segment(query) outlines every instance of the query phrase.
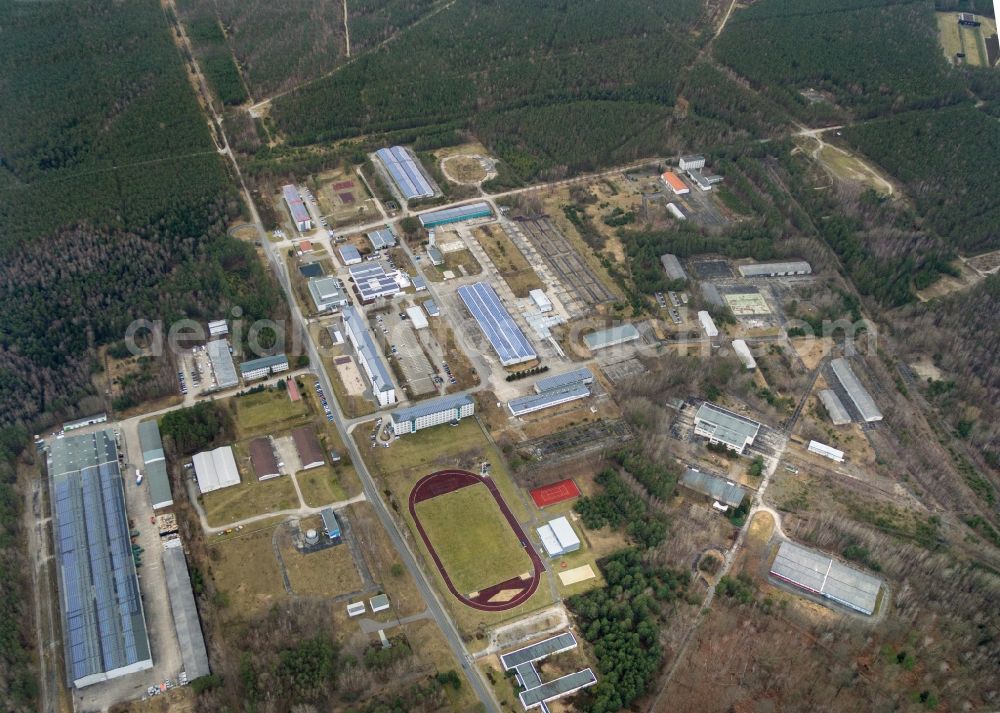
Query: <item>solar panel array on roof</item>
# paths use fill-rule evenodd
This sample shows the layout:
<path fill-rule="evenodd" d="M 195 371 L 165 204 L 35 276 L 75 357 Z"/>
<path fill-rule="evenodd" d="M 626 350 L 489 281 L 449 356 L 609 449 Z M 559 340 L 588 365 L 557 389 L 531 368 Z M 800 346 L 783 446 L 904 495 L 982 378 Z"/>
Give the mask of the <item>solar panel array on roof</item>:
<path fill-rule="evenodd" d="M 486 281 L 460 287 L 456 290 L 469 311 L 476 320 L 480 328 L 500 358 L 502 365 L 508 366 L 536 359 L 537 355 L 525 336 L 508 312 L 493 289 Z"/>
<path fill-rule="evenodd" d="M 58 570 L 67 680 L 77 688 L 151 667 L 152 661 L 129 535 L 122 482 L 113 431 L 104 431 L 56 440 L 51 445 L 48 461 L 49 482 L 53 515 L 52 521 Z"/>
<path fill-rule="evenodd" d="M 879 579 L 844 564 L 824 554 L 810 550 L 790 542 L 782 542 L 770 571 L 772 575 L 796 586 L 868 615 L 874 613 L 882 583 Z"/>
<path fill-rule="evenodd" d="M 487 202 L 480 202 L 452 208 L 434 211 L 420 215 L 419 218 L 423 227 L 428 228 L 460 221 L 492 216 L 492 210 Z"/>
<path fill-rule="evenodd" d="M 338 249 L 342 262 L 346 265 L 352 265 L 361 262 L 361 255 L 359 250 L 355 247 L 351 245 L 347 245 Z"/>
<path fill-rule="evenodd" d="M 385 265 L 377 261 L 372 261 L 350 267 L 349 272 L 354 281 L 355 286 L 362 301 L 367 303 L 379 297 L 390 296 L 399 292 L 400 288 L 395 278 L 396 271 L 387 270 Z"/>
<path fill-rule="evenodd" d="M 870 394 L 857 377 L 849 363 L 845 358 L 836 358 L 831 363 L 832 370 L 863 419 L 867 422 L 881 421 L 884 416 L 878 408 Z"/>
<path fill-rule="evenodd" d="M 393 181 L 402 195 L 407 200 L 431 197 L 435 194 L 427 179 L 408 150 L 400 146 L 379 149 L 376 154 L 389 173 Z"/>
<path fill-rule="evenodd" d="M 578 644 L 572 632 L 565 632 L 556 636 L 502 655 L 501 662 L 505 670 L 510 670 L 522 664 L 540 660 L 549 656 L 575 648 Z"/>
<path fill-rule="evenodd" d="M 591 394 L 589 388 L 581 382 L 537 393 L 530 394 L 509 400 L 507 405 L 512 415 L 517 416 L 523 415 L 580 399 L 585 398 Z"/>
<path fill-rule="evenodd" d="M 571 673 L 543 684 L 535 688 L 523 691 L 519 695 L 522 705 L 527 709 L 542 705 L 546 702 L 568 695 L 583 688 L 596 684 L 597 678 L 590 668 Z"/>
<path fill-rule="evenodd" d="M 746 489 L 730 481 L 693 469 L 686 469 L 681 478 L 681 484 L 688 488 L 711 498 L 732 507 L 739 507 L 747 493 Z"/>
<path fill-rule="evenodd" d="M 542 378 L 537 381 L 534 386 L 536 393 L 540 393 L 578 384 L 588 384 L 592 383 L 594 378 L 593 374 L 589 368 L 582 368 Z"/>
<path fill-rule="evenodd" d="M 391 229 L 387 228 L 373 231 L 367 233 L 367 236 L 372 245 L 373 249 L 378 250 L 394 246 L 396 245 L 396 239 Z"/>

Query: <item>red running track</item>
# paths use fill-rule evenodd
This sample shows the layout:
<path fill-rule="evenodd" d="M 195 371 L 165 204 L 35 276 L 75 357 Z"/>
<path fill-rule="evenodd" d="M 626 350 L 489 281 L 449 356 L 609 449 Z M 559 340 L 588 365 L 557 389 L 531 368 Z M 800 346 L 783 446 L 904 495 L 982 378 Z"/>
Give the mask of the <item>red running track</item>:
<path fill-rule="evenodd" d="M 455 597 L 468 606 L 481 611 L 505 611 L 519 606 L 528 600 L 537 589 L 544 568 L 543 563 L 519 524 L 502 498 L 496 485 L 489 477 L 481 478 L 470 472 L 457 470 L 446 470 L 437 472 L 424 477 L 415 484 L 409 496 L 409 510 L 420 535 L 448 588 Z M 486 486 L 531 560 L 534 572 L 528 581 L 516 578 L 489 586 L 480 591 L 475 598 L 470 598 L 456 589 L 416 513 L 417 503 L 476 484 L 482 484 Z M 507 601 L 492 603 L 488 601 L 499 592 L 519 588 L 518 593 Z"/>

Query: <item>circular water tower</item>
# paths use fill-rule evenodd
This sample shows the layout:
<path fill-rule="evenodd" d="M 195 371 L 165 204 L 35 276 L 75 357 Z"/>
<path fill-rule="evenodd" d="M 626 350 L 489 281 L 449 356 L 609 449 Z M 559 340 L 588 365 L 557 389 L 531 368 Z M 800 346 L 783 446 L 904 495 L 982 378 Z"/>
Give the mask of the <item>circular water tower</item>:
<path fill-rule="evenodd" d="M 315 529 L 308 529 L 305 534 L 305 541 L 307 545 L 313 545 L 318 544 L 319 540 L 319 535 Z"/>

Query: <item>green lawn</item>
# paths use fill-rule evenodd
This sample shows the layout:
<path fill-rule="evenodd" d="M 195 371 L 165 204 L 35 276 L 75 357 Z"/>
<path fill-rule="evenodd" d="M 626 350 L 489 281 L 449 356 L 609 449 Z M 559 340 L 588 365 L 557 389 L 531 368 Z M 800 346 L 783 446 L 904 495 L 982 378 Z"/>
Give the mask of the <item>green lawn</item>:
<path fill-rule="evenodd" d="M 467 594 L 531 571 L 531 562 L 485 485 L 476 484 L 418 503 L 416 513 L 453 583 L 460 592 Z"/>
<path fill-rule="evenodd" d="M 242 484 L 207 493 L 201 496 L 207 519 L 212 526 L 220 526 L 249 517 L 270 512 L 295 508 L 299 506 L 291 478 L 286 475 L 262 482 L 244 475 Z"/>
<path fill-rule="evenodd" d="M 296 476 L 305 503 L 311 507 L 318 507 L 346 499 L 345 491 L 333 469 L 329 466 L 323 466 L 299 472 Z"/>
<path fill-rule="evenodd" d="M 285 390 L 275 388 L 234 398 L 233 403 L 235 407 L 238 430 L 242 439 L 265 431 L 270 433 L 307 421 L 308 411 L 305 401 L 291 402 Z"/>

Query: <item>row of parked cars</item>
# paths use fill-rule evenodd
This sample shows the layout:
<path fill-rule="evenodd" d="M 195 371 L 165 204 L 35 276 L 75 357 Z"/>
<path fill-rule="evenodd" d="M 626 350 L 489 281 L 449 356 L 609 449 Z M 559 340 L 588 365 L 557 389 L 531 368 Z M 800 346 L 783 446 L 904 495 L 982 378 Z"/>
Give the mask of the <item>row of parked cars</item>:
<path fill-rule="evenodd" d="M 332 422 L 334 419 L 333 414 L 321 385 L 317 381 L 315 388 L 317 394 L 320 400 L 328 422 Z"/>

